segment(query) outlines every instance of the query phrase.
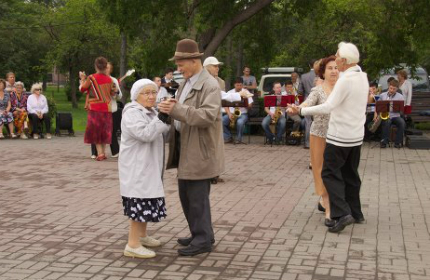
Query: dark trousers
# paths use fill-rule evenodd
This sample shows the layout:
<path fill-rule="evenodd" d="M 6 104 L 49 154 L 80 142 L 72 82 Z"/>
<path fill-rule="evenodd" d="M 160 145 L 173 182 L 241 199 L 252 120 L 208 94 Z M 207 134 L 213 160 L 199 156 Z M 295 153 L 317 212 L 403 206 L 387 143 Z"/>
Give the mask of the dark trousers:
<path fill-rule="evenodd" d="M 40 131 L 39 130 L 39 124 L 43 122 L 45 125 L 46 133 L 51 133 L 51 120 L 49 114 L 43 114 L 43 118 L 41 119 L 36 115 L 38 114 L 28 114 L 28 116 L 31 122 L 33 135 L 34 134 L 39 134 L 42 132 Z"/>
<path fill-rule="evenodd" d="M 189 226 L 190 231 L 193 239 L 192 240 L 191 245 L 198 247 L 211 247 L 211 241 L 214 237 L 211 219 L 210 200 L 209 198 L 211 185 L 210 179 L 200 180 L 186 180 L 178 179 L 179 195 L 183 211 Z"/>
<path fill-rule="evenodd" d="M 361 146 L 349 147 L 343 147 L 337 146 L 327 143 L 324 154 L 324 161 L 321 175 L 325 186 L 329 195 L 331 218 L 336 219 L 348 215 L 352 215 L 355 219 L 363 217 L 361 209 L 360 195 L 361 181 L 358 172 L 359 161 L 360 161 Z"/>
<path fill-rule="evenodd" d="M 396 126 L 397 128 L 395 143 L 398 144 L 403 144 L 403 137 L 406 125 L 405 121 L 400 117 L 395 117 L 395 118 L 384 120 L 386 121 L 383 120 L 381 124 L 382 126 L 382 138 L 385 143 L 389 142 L 390 131 L 391 127 L 392 124 Z"/>
<path fill-rule="evenodd" d="M 113 126 L 112 124 L 112 140 L 110 146 L 112 155 L 115 155 L 119 153 L 119 145 L 117 136 L 117 132 L 120 128 L 121 124 L 121 117 L 122 111 L 118 110 L 117 112 L 112 113 Z M 95 144 L 91 144 L 91 149 L 92 155 L 98 155 L 97 152 L 96 146 Z"/>

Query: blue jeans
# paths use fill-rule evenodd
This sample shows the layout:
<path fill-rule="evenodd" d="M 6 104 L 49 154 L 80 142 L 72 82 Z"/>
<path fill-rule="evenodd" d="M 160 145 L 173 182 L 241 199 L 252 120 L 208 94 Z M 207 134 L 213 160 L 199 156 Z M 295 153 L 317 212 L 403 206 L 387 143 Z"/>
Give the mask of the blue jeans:
<path fill-rule="evenodd" d="M 248 116 L 246 113 L 242 113 L 240 117 L 236 120 L 236 131 L 237 135 L 236 140 L 241 142 L 243 137 L 243 134 L 246 122 L 248 121 Z M 224 140 L 227 141 L 231 139 L 232 135 L 230 129 L 230 120 L 227 114 L 226 113 L 223 117 L 223 132 Z"/>
<path fill-rule="evenodd" d="M 285 134 L 286 124 L 286 120 L 285 116 L 281 116 L 278 120 L 276 126 L 276 139 L 277 141 L 281 140 L 283 135 Z M 263 120 L 262 122 L 262 126 L 266 134 L 266 137 L 272 142 L 275 137 L 275 136 L 270 130 L 270 124 L 272 120 L 271 116 L 267 115 Z"/>
<path fill-rule="evenodd" d="M 397 131 L 396 135 L 395 144 L 403 144 L 403 137 L 406 125 L 405 121 L 400 117 L 395 117 L 395 118 L 384 120 L 382 122 L 382 141 L 387 144 L 389 142 L 389 138 L 390 130 L 392 124 L 396 126 L 397 127 Z"/>

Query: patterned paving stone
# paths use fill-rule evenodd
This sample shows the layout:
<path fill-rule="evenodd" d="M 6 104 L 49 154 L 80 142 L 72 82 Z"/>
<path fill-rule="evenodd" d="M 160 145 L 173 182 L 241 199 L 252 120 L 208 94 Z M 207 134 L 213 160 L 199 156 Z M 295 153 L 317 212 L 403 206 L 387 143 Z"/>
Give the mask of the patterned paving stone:
<path fill-rule="evenodd" d="M 64 137 L 38 141 L 0 140 L 0 147 L 11 155 L 5 163 L 0 182 L 0 279 L 98 279 L 102 280 L 135 279 L 324 279 L 430 279 L 430 152 L 405 149 L 380 149 L 372 143 L 363 145 L 360 172 L 363 183 L 361 194 L 366 223 L 351 226 L 339 234 L 328 233 L 323 223 L 325 217 L 315 208 L 318 198 L 313 195 L 312 175 L 308 167 L 308 151 L 300 147 L 285 146 L 263 147 L 261 137 L 252 138 L 252 145 L 226 145 L 226 172 L 221 176 L 226 182 L 212 186 L 211 200 L 216 242 L 212 253 L 191 257 L 178 257 L 176 238 L 188 236 L 188 229 L 181 209 L 177 191 L 176 171 L 165 172 L 165 187 L 168 216 L 166 220 L 148 227 L 150 234 L 162 241 L 163 247 L 155 249 L 158 257 L 150 260 L 126 259 L 122 254 L 127 239 L 128 223 L 122 212 L 118 183 L 117 160 L 111 158 L 101 163 L 90 159 L 89 147 L 83 144 L 82 136 L 72 138 Z"/>

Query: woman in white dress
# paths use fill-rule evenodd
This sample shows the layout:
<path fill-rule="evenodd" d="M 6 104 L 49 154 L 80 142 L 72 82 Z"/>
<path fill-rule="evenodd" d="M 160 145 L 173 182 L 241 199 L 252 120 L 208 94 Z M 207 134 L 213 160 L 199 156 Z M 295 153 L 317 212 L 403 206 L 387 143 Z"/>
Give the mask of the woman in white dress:
<path fill-rule="evenodd" d="M 120 188 L 125 216 L 129 217 L 130 223 L 128 243 L 124 251 L 125 256 L 141 258 L 155 258 L 155 252 L 145 247 L 156 247 L 161 245 L 160 241 L 148 236 L 146 230 L 148 222 L 157 222 L 166 217 L 166 211 L 162 178 L 164 163 L 164 143 L 163 134 L 168 132 L 169 126 L 158 119 L 157 113 L 153 108 L 156 101 L 158 89 L 155 83 L 147 79 L 141 79 L 134 83 L 131 92 L 131 102 L 124 107 L 121 125 L 122 132 L 119 159 L 119 172 Z"/>

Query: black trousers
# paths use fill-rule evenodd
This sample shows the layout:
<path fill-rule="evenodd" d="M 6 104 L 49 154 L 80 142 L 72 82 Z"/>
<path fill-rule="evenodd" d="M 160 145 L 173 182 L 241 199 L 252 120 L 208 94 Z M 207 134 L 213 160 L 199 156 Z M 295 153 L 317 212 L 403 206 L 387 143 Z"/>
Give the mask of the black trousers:
<path fill-rule="evenodd" d="M 349 214 L 357 219 L 363 217 L 359 193 L 360 193 L 361 181 L 358 172 L 359 160 L 360 162 L 361 145 L 353 147 L 343 147 L 337 146 L 327 143 L 324 154 L 324 160 L 322 172 L 322 179 L 329 195 L 331 218 L 336 219 Z"/>
<path fill-rule="evenodd" d="M 33 135 L 34 134 L 39 134 L 42 132 L 40 131 L 39 130 L 39 125 L 42 121 L 45 125 L 46 133 L 51 133 L 51 120 L 49 114 L 47 113 L 48 114 L 43 114 L 43 118 L 41 119 L 36 115 L 38 114 L 28 114 L 28 116 L 31 122 Z"/>
<path fill-rule="evenodd" d="M 112 113 L 113 126 L 112 124 L 112 138 L 110 146 L 112 155 L 115 155 L 119 153 L 119 145 L 117 136 L 117 132 L 120 128 L 121 124 L 122 113 L 122 109 Z M 91 144 L 91 149 L 92 155 L 98 155 L 97 152 L 96 146 L 95 144 Z"/>
<path fill-rule="evenodd" d="M 214 237 L 211 219 L 210 200 L 209 198 L 211 185 L 210 179 L 200 180 L 184 180 L 178 179 L 179 193 L 181 203 L 184 214 L 188 223 L 191 234 L 193 239 L 192 240 L 191 245 L 198 247 L 211 247 L 211 241 Z"/>

